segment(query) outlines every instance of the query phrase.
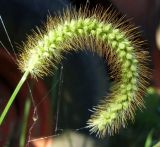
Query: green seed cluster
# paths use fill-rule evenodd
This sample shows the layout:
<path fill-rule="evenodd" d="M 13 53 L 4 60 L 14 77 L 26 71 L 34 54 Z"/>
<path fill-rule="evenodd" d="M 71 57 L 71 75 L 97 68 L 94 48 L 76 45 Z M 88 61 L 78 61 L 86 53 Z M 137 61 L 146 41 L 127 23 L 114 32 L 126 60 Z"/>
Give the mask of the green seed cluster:
<path fill-rule="evenodd" d="M 98 135 L 104 135 L 107 131 L 112 134 L 113 131 L 117 131 L 122 124 L 125 124 L 126 117 L 132 110 L 130 111 L 131 105 L 135 98 L 135 94 L 137 90 L 137 81 L 139 77 L 138 68 L 138 60 L 137 60 L 134 52 L 134 48 L 131 42 L 127 38 L 123 32 L 109 23 L 104 22 L 100 22 L 94 18 L 81 18 L 77 19 L 73 19 L 64 21 L 64 23 L 58 24 L 53 30 L 48 30 L 46 34 L 34 45 L 33 49 L 30 49 L 30 53 L 28 53 L 28 57 L 25 57 L 24 65 L 24 71 L 29 70 L 31 74 L 38 76 L 39 75 L 43 75 L 47 70 L 45 66 L 52 60 L 59 60 L 61 57 L 61 52 L 65 50 L 61 47 L 65 41 L 68 39 L 72 40 L 72 38 L 77 37 L 82 37 L 91 36 L 101 40 L 110 47 L 109 49 L 115 54 L 117 59 L 120 66 L 121 71 L 119 71 L 120 81 L 117 85 L 117 89 L 116 93 L 110 101 L 97 108 L 95 113 L 91 118 L 88 123 L 91 128 L 91 131 L 100 133 Z"/>

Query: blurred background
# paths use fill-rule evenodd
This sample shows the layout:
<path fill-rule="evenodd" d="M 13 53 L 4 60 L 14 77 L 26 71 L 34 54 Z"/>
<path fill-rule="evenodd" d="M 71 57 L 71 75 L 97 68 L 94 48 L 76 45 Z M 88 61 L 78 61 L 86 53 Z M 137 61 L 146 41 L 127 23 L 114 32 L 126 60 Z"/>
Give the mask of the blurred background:
<path fill-rule="evenodd" d="M 66 57 L 58 67 L 53 76 L 49 76 L 42 79 L 36 80 L 29 78 L 13 104 L 3 124 L 0 128 L 0 146 L 10 147 L 25 146 L 25 145 L 37 147 L 104 147 L 143 147 L 141 146 L 149 147 L 155 145 L 160 139 L 160 1 L 158 0 L 110 0 L 53 0 L 0 0 L 0 13 L 1 17 L 0 30 L 0 113 L 3 109 L 13 91 L 22 74 L 20 72 L 16 64 L 16 57 L 3 26 L 4 23 L 16 54 L 18 51 L 17 46 L 26 40 L 27 34 L 32 34 L 31 30 L 45 22 L 48 14 L 55 15 L 55 13 L 60 12 L 71 4 L 78 9 L 82 5 L 89 3 L 89 9 L 94 8 L 98 4 L 102 5 L 106 10 L 112 3 L 112 7 L 128 18 L 132 18 L 132 22 L 137 26 L 142 33 L 142 37 L 148 42 L 148 48 L 151 58 L 150 67 L 152 70 L 152 78 L 148 89 L 144 98 L 146 103 L 146 107 L 143 111 L 137 110 L 135 122 L 129 122 L 128 127 L 120 130 L 119 134 L 112 136 L 107 136 L 103 139 L 96 139 L 95 134 L 91 135 L 88 130 L 84 128 L 88 119 L 91 114 L 89 110 L 99 102 L 100 98 L 106 95 L 110 86 L 111 80 L 108 76 L 108 70 L 107 63 L 95 54 L 88 52 L 71 53 L 63 55 Z"/>

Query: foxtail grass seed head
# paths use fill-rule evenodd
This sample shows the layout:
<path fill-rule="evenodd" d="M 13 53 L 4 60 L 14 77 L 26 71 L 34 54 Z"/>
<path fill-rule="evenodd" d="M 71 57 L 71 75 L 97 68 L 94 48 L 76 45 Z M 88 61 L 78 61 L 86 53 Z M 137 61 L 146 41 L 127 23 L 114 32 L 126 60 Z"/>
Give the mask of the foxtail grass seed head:
<path fill-rule="evenodd" d="M 100 7 L 96 7 L 96 9 L 89 11 L 85 8 L 81 8 L 78 12 L 72 8 L 68 8 L 63 15 L 55 18 L 49 18 L 44 30 L 40 29 L 32 36 L 28 36 L 28 41 L 24 43 L 23 50 L 18 61 L 20 70 L 24 72 L 28 71 L 33 77 L 42 77 L 50 73 L 50 66 L 56 67 L 56 63 L 59 63 L 63 57 L 62 53 L 66 52 L 83 50 L 87 47 L 93 52 L 97 53 L 101 56 L 105 57 L 108 64 L 111 70 L 111 74 L 116 78 L 115 83 L 111 89 L 111 93 L 97 106 L 93 108 L 93 113 L 87 123 L 91 133 L 95 131 L 99 137 L 103 137 L 107 133 L 111 135 L 118 132 L 119 129 L 126 126 L 128 120 L 133 120 L 135 111 L 137 107 L 142 108 L 143 106 L 143 101 L 142 97 L 147 85 L 147 79 L 149 76 L 149 72 L 146 66 L 146 62 L 148 59 L 146 52 L 142 51 L 141 41 L 139 41 L 138 36 L 137 29 L 123 18 L 116 19 L 118 14 L 111 10 L 110 9 L 104 10 Z"/>

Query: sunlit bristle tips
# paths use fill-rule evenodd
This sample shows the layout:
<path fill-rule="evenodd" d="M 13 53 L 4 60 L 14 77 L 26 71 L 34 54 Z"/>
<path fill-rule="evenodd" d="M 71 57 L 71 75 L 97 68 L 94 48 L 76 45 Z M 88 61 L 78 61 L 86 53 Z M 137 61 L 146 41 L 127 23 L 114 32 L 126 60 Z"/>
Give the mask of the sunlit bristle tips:
<path fill-rule="evenodd" d="M 117 132 L 122 127 L 126 127 L 128 119 L 134 120 L 134 113 L 137 107 L 142 108 L 143 106 L 143 101 L 142 97 L 147 85 L 147 79 L 149 76 L 148 68 L 146 66 L 147 58 L 146 52 L 142 51 L 141 46 L 142 42 L 137 39 L 139 35 L 134 27 L 122 18 L 117 19 L 117 13 L 116 13 L 109 9 L 105 11 L 102 8 L 98 7 L 94 10 L 88 12 L 86 7 L 83 11 L 82 7 L 78 12 L 71 8 L 65 11 L 63 15 L 55 18 L 50 17 L 43 31 L 39 30 L 37 34 L 28 37 L 28 41 L 24 44 L 24 48 L 19 60 L 19 68 L 24 72 L 29 71 L 33 77 L 41 77 L 48 74 L 51 71 L 49 66 L 56 66 L 56 63 L 59 63 L 63 57 L 61 53 L 65 52 L 76 51 L 86 49 L 86 45 L 93 52 L 97 53 L 101 56 L 105 57 L 107 62 L 111 69 L 111 73 L 117 78 L 115 83 L 111 89 L 111 93 L 97 106 L 93 108 L 93 114 L 87 123 L 91 132 L 95 132 L 99 137 L 103 137 L 107 133 L 111 135 Z"/>

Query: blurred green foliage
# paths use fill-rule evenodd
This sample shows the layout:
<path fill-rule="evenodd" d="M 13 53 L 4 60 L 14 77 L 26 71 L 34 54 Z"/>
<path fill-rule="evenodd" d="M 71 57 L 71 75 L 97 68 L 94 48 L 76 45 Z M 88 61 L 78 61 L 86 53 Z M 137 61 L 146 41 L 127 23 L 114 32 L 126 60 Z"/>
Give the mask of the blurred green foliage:
<path fill-rule="evenodd" d="M 119 134 L 109 138 L 109 146 L 112 147 L 116 146 L 131 147 L 144 147 L 142 146 L 148 147 L 152 146 L 156 143 L 157 143 L 160 138 L 160 96 L 157 94 L 155 89 L 151 87 L 149 87 L 144 98 L 145 104 L 145 108 L 142 110 L 137 110 L 136 115 L 135 121 L 132 123 L 131 121 L 128 125 L 126 129 L 124 129 L 122 128 Z"/>

